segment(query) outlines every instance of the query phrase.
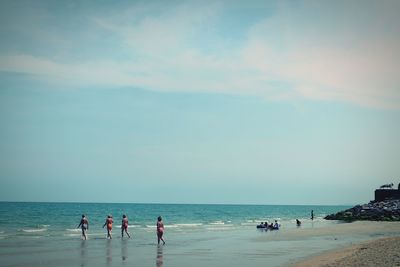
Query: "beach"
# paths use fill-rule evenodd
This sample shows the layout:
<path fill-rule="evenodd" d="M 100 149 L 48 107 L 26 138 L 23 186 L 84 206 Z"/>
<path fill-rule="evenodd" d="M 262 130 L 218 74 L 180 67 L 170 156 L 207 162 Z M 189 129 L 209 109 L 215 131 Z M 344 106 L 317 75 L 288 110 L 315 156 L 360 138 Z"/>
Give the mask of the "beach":
<path fill-rule="evenodd" d="M 323 215 L 342 210 L 342 206 L 293 206 L 215 205 L 129 204 L 63 203 L 0 203 L 0 210 L 3 216 L 0 222 L 0 266 L 164 266 L 189 266 L 193 267 L 210 266 L 234 267 L 239 266 L 286 266 L 300 263 L 336 251 L 376 239 L 396 237 L 400 236 L 400 222 L 372 222 L 364 221 L 349 223 L 323 220 Z M 164 216 L 166 246 L 157 246 L 155 223 L 159 214 Z M 76 228 L 80 219 L 81 211 L 85 211 L 90 223 L 88 234 L 89 240 L 81 240 L 80 229 Z M 114 214 L 113 240 L 106 240 L 106 230 L 101 227 L 107 214 Z M 120 222 L 121 214 L 127 214 L 129 219 L 129 229 L 132 239 L 120 238 Z M 256 225 L 267 220 L 278 219 L 281 225 L 280 230 L 270 231 L 256 229 Z M 315 220 L 309 220 L 308 215 L 312 208 L 316 215 Z M 295 218 L 299 218 L 302 222 L 301 227 L 296 227 Z M 20 218 L 19 224 L 15 224 L 14 218 Z"/>
<path fill-rule="evenodd" d="M 400 236 L 395 237 L 391 237 L 375 239 L 371 241 L 364 242 L 341 249 L 326 252 L 303 261 L 292 264 L 291 267 L 316 267 L 320 266 L 329 267 L 362 266 L 381 266 L 383 267 L 400 266 Z"/>

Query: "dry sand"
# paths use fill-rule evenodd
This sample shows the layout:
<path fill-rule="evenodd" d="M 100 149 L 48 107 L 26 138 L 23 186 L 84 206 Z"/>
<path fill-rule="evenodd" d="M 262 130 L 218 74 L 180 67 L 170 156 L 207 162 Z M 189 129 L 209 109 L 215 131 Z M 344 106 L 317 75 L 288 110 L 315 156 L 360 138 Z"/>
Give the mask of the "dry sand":
<path fill-rule="evenodd" d="M 400 266 L 400 236 L 393 237 L 381 238 L 361 243 L 342 249 L 327 252 L 303 261 L 290 265 L 293 267 L 310 267 L 321 266 L 328 267 L 339 266 L 337 267 L 346 266 L 380 266 L 384 267 L 389 266 Z"/>

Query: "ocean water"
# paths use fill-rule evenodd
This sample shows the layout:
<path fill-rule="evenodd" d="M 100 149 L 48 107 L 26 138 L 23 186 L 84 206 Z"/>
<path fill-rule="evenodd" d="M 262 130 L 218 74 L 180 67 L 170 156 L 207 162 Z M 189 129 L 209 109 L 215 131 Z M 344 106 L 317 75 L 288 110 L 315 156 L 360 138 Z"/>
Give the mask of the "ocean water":
<path fill-rule="evenodd" d="M 322 218 L 326 215 L 349 207 L 346 206 L 306 206 L 272 205 L 212 205 L 170 204 L 115 204 L 93 203 L 40 203 L 0 202 L 0 239 L 15 238 L 23 238 L 28 236 L 45 237 L 73 237 L 80 234 L 79 229 L 76 229 L 82 214 L 86 215 L 90 223 L 90 235 L 105 235 L 102 226 L 108 213 L 114 216 L 114 225 L 118 227 L 122 219 L 122 215 L 126 214 L 129 218 L 130 230 L 134 232 L 154 232 L 157 217 L 162 216 L 167 230 L 175 232 L 186 231 L 190 228 L 191 231 L 208 231 L 242 229 L 253 228 L 261 222 L 277 220 L 285 227 L 295 227 L 295 219 L 300 219 L 307 226 L 310 222 L 310 211 L 314 210 L 315 218 L 314 222 L 323 222 Z"/>
<path fill-rule="evenodd" d="M 347 206 L 303 206 L 269 205 L 192 205 L 170 204 L 114 204 L 92 203 L 28 203 L 0 202 L 0 266 L 125 266 L 129 265 L 142 266 L 248 266 L 278 266 L 292 259 L 304 256 L 306 251 L 318 252 L 321 247 L 321 238 L 310 237 L 305 244 L 303 239 L 295 238 L 296 231 L 295 218 L 302 221 L 301 230 L 330 227 L 338 222 L 324 220 L 323 216 L 348 208 Z M 156 218 L 161 215 L 165 225 L 166 246 L 157 246 L 155 230 Z M 260 231 L 255 228 L 261 222 L 278 220 L 281 225 L 280 231 Z M 89 221 L 88 241 L 81 241 L 81 230 L 77 228 L 82 214 L 86 214 Z M 114 217 L 113 240 L 107 240 L 105 230 L 102 226 L 108 213 Z M 133 235 L 131 239 L 121 239 L 120 226 L 123 213 L 129 217 L 129 232 Z M 266 237 L 268 242 L 261 244 L 255 240 Z M 310 221 L 310 210 L 314 210 L 315 220 Z M 283 233 L 294 233 L 293 237 L 284 237 Z M 298 242 L 303 242 L 300 250 Z M 270 250 L 269 246 L 279 248 Z"/>

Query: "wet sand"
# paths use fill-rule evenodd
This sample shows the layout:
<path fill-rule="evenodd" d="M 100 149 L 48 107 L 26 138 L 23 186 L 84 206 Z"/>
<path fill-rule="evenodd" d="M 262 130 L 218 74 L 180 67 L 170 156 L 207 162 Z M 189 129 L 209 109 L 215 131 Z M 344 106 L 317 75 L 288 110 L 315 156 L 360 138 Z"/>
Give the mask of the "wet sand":
<path fill-rule="evenodd" d="M 347 247 L 326 252 L 302 261 L 289 265 L 292 267 L 315 267 L 319 266 L 330 267 L 359 266 L 380 266 L 385 267 L 400 266 L 400 234 L 399 236 L 380 238 L 363 242 Z"/>

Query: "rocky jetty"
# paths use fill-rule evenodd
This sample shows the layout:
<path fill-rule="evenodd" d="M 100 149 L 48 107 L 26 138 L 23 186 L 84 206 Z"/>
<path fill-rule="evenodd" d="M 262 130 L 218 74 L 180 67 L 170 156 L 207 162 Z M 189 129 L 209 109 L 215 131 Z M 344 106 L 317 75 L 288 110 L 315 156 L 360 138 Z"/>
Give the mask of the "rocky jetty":
<path fill-rule="evenodd" d="M 367 204 L 361 205 L 357 205 L 352 208 L 333 214 L 327 215 L 324 219 L 331 220 L 355 221 L 357 220 L 380 221 L 400 221 L 400 202 L 399 198 L 394 200 L 372 201 Z"/>

